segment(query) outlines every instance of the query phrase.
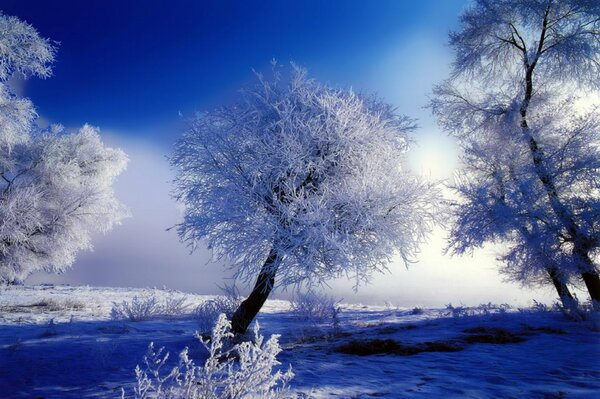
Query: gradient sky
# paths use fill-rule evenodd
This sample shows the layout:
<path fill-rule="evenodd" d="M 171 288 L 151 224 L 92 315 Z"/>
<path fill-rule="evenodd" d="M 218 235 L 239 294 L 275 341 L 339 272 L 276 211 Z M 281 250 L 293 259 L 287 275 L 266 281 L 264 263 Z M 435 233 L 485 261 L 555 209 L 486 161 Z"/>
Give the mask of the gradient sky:
<path fill-rule="evenodd" d="M 22 94 L 32 99 L 42 119 L 74 128 L 86 122 L 100 127 L 107 143 L 122 147 L 130 156 L 129 167 L 116 184 L 117 196 L 130 207 L 133 216 L 107 235 L 96 237 L 94 251 L 81 254 L 72 270 L 61 276 L 35 275 L 27 282 L 56 282 L 99 285 L 162 286 L 204 293 L 215 292 L 216 286 L 227 274 L 220 265 L 205 265 L 209 257 L 207 250 L 190 255 L 173 233 L 164 230 L 178 221 L 180 211 L 169 196 L 171 173 L 165 159 L 174 140 L 181 134 L 181 117 L 228 102 L 235 97 L 239 88 L 253 79 L 252 69 L 265 70 L 273 58 L 281 62 L 294 61 L 308 69 L 311 76 L 330 84 L 378 94 L 397 107 L 399 112 L 419 119 L 420 130 L 414 135 L 418 145 L 412 151 L 411 164 L 415 171 L 437 178 L 450 178 L 458 163 L 455 143 L 437 128 L 427 109 L 423 109 L 433 85 L 446 77 L 451 55 L 445 44 L 448 32 L 454 28 L 467 0 L 375 1 L 234 1 L 149 0 L 141 1 L 95 0 L 81 1 L 3 0 L 0 8 L 5 14 L 17 16 L 35 26 L 42 35 L 60 43 L 53 78 L 14 83 Z M 418 304 L 437 306 L 450 302 L 476 303 L 489 301 L 522 303 L 532 298 L 548 299 L 551 290 L 528 292 L 502 282 L 496 271 L 493 250 L 477 251 L 474 258 L 452 258 L 442 254 L 444 232 L 439 230 L 424 250 L 418 262 L 407 271 L 398 261 L 391 266 L 391 275 L 377 276 L 370 285 L 353 294 L 350 283 L 341 280 L 332 284 L 334 292 L 349 301 L 390 302 L 408 306 Z"/>

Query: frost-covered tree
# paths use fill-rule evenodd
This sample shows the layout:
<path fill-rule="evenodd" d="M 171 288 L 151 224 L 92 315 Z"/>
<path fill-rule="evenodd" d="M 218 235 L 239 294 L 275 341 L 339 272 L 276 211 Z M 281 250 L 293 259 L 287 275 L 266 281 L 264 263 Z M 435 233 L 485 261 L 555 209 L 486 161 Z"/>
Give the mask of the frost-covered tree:
<path fill-rule="evenodd" d="M 180 237 L 194 248 L 202 239 L 221 257 L 226 255 L 236 272 L 236 276 L 247 281 L 256 278 L 254 289 L 232 317 L 233 329 L 236 333 L 244 332 L 264 303 L 275 284 L 282 286 L 301 283 L 314 284 L 343 275 L 355 278 L 357 283 L 367 279 L 373 271 L 383 271 L 392 256 L 397 253 L 408 263 L 431 228 L 436 191 L 402 168 L 402 163 L 409 141 L 407 134 L 415 127 L 410 119 L 397 115 L 392 107 L 375 98 L 362 96 L 352 91 L 326 87 L 306 77 L 305 71 L 293 67 L 288 80 L 275 72 L 275 79 L 269 81 L 259 76 L 260 85 L 244 92 L 243 98 L 234 105 L 199 115 L 191 121 L 183 137 L 177 144 L 171 161 L 176 170 L 175 189 L 177 199 L 185 205 L 184 221 L 178 226 Z"/>
<path fill-rule="evenodd" d="M 465 166 L 454 187 L 462 199 L 455 207 L 456 222 L 452 228 L 450 246 L 454 251 L 461 253 L 489 242 L 497 241 L 508 243 L 507 251 L 501 258 L 504 263 L 503 272 L 513 280 L 530 285 L 538 285 L 549 281 L 554 285 L 565 305 L 570 305 L 573 300 L 566 283 L 579 274 L 570 249 L 561 234 L 562 227 L 548 203 L 546 192 L 531 167 L 528 151 L 524 151 L 520 141 L 500 133 L 497 137 L 487 136 L 482 142 L 472 141 L 464 149 L 463 159 Z M 600 166 L 596 146 L 600 133 L 598 117 L 594 115 L 584 115 L 565 121 L 563 117 L 546 115 L 544 125 L 546 136 L 556 135 L 547 146 L 553 175 L 558 186 L 564 189 L 568 196 L 573 194 L 573 186 L 582 189 L 571 201 L 591 207 L 597 195 L 594 191 Z M 569 104 L 562 104 L 561 109 L 569 110 Z"/>
<path fill-rule="evenodd" d="M 77 251 L 91 247 L 90 234 L 94 231 L 106 232 L 128 213 L 113 195 L 112 184 L 116 176 L 124 170 L 127 158 L 121 150 L 104 147 L 96 129 L 86 125 L 76 133 L 66 134 L 55 129 L 47 133 L 37 133 L 28 143 L 16 145 L 11 152 L 12 168 L 2 170 L 0 177 L 0 278 L 6 282 L 20 282 L 33 271 L 62 272 L 73 264 Z"/>
<path fill-rule="evenodd" d="M 573 106 L 577 96 L 588 90 L 600 90 L 600 2 L 589 0 L 478 0 L 463 13 L 459 30 L 450 34 L 450 45 L 455 55 L 451 77 L 436 88 L 431 106 L 441 125 L 458 139 L 464 151 L 464 170 L 455 187 L 462 198 L 455 209 L 456 222 L 451 233 L 450 248 L 459 253 L 478 247 L 487 241 L 503 241 L 510 244 L 504 257 L 506 273 L 523 282 L 535 282 L 546 276 L 556 287 L 563 301 L 571 296 L 565 284 L 574 276 L 580 276 L 594 301 L 600 300 L 600 280 L 598 272 L 598 253 L 600 246 L 600 211 L 598 178 L 600 166 L 598 110 L 584 112 Z"/>
<path fill-rule="evenodd" d="M 56 48 L 52 42 L 39 36 L 38 32 L 30 25 L 12 16 L 6 16 L 0 10 L 0 167 L 6 168 L 11 166 L 10 154 L 12 147 L 16 144 L 28 141 L 37 116 L 33 106 L 28 99 L 17 98 L 7 87 L 6 82 L 15 74 L 24 78 L 35 76 L 43 78 L 50 76 L 52 71 L 51 66 L 55 56 Z"/>
<path fill-rule="evenodd" d="M 30 25 L 13 16 L 6 16 L 0 10 L 0 81 L 7 81 L 13 74 L 18 73 L 25 77 L 36 76 L 44 78 L 50 76 L 52 72 L 51 64 L 54 60 L 56 51 L 56 47 L 50 40 L 40 37 L 36 29 Z"/>
<path fill-rule="evenodd" d="M 41 130 L 37 125 L 37 115 L 30 100 L 19 98 L 9 91 L 6 81 L 17 72 L 22 77 L 36 76 L 44 78 L 50 75 L 55 48 L 51 42 L 40 37 L 34 28 L 16 18 L 0 14 L 0 283 L 13 283 L 21 281 L 34 271 L 60 272 L 70 266 L 79 250 L 90 247 L 90 232 L 95 231 L 106 231 L 126 215 L 126 211 L 113 195 L 112 184 L 115 177 L 124 169 L 127 159 L 122 151 L 104 147 L 96 129 L 86 125 L 76 133 L 66 135 L 60 125 Z"/>

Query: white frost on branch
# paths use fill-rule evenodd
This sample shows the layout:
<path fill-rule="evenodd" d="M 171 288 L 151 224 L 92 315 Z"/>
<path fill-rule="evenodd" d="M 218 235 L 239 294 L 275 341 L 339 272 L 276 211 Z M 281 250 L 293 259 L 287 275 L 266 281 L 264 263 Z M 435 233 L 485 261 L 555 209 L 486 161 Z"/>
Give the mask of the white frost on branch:
<path fill-rule="evenodd" d="M 86 124 L 76 133 L 66 134 L 59 125 L 43 130 L 37 127 L 37 115 L 30 100 L 19 98 L 9 91 L 5 81 L 16 73 L 26 76 L 48 77 L 56 48 L 48 40 L 40 38 L 35 29 L 13 17 L 0 14 L 0 283 L 20 282 L 35 270 L 61 272 L 72 264 L 79 250 L 91 247 L 90 236 L 93 231 L 105 232 L 127 215 L 127 210 L 115 199 L 112 187 L 114 180 L 125 168 L 128 159 L 121 150 L 105 147 L 96 129 Z"/>
<path fill-rule="evenodd" d="M 294 376 L 291 367 L 284 373 L 273 369 L 281 364 L 276 358 L 281 351 L 277 335 L 273 335 L 265 342 L 263 336 L 259 334 L 259 325 L 255 324 L 253 341 L 243 342 L 227 349 L 228 342 L 233 336 L 230 323 L 222 313 L 215 324 L 210 341 L 198 336 L 197 337 L 208 353 L 208 357 L 203 366 L 198 366 L 189 358 L 187 348 L 180 353 L 178 365 L 164 372 L 169 354 L 163 354 L 163 347 L 156 351 L 151 343 L 145 357 L 145 369 L 136 366 L 137 385 L 134 390 L 135 399 L 279 399 L 296 397 L 287 389 L 287 384 Z"/>
<path fill-rule="evenodd" d="M 327 87 L 307 78 L 304 70 L 293 66 L 288 82 L 277 73 L 271 82 L 259 75 L 260 85 L 244 91 L 242 99 L 231 106 L 200 114 L 190 122 L 184 136 L 177 144 L 170 163 L 176 168 L 175 191 L 177 199 L 185 204 L 184 221 L 178 226 L 181 238 L 193 247 L 203 240 L 221 256 L 227 256 L 240 277 L 246 280 L 255 278 L 269 253 L 276 254 L 277 285 L 319 282 L 345 274 L 355 278 L 357 283 L 368 279 L 372 271 L 384 271 L 393 254 L 399 254 L 405 262 L 411 262 L 432 225 L 438 195 L 430 184 L 422 181 L 402 167 L 409 142 L 408 133 L 414 129 L 413 120 L 397 115 L 392 107 L 373 97 L 362 96 L 352 91 Z"/>
<path fill-rule="evenodd" d="M 54 59 L 56 51 L 56 46 L 52 41 L 40 37 L 36 29 L 27 23 L 22 21 L 15 17 L 4 15 L 0 10 L 0 81 L 6 81 L 11 76 L 16 73 L 20 73 L 23 77 L 36 76 L 44 78 L 50 76 L 52 72 L 51 65 Z"/>
<path fill-rule="evenodd" d="M 450 43 L 455 55 L 451 77 L 435 88 L 431 108 L 444 129 L 459 139 L 463 152 L 463 167 L 454 186 L 462 200 L 453 204 L 454 222 L 450 237 L 450 249 L 459 254 L 481 246 L 488 241 L 508 244 L 500 259 L 505 263 L 503 270 L 509 278 L 528 284 L 536 284 L 552 279 L 556 282 L 576 282 L 580 278 L 597 281 L 600 250 L 600 147 L 600 123 L 598 107 L 583 111 L 572 106 L 580 95 L 600 88 L 600 2 L 583 0 L 477 0 L 462 14 L 460 28 L 450 35 Z"/>
<path fill-rule="evenodd" d="M 27 143 L 16 145 L 11 152 L 12 167 L 0 172 L 0 282 L 20 282 L 33 271 L 62 272 L 73 264 L 77 251 L 91 247 L 91 232 L 105 232 L 127 215 L 127 211 L 115 197 L 112 187 L 115 177 L 123 171 L 127 162 L 127 157 L 121 150 L 104 147 L 96 129 L 87 125 L 74 134 L 64 134 L 61 130 L 37 135 Z"/>

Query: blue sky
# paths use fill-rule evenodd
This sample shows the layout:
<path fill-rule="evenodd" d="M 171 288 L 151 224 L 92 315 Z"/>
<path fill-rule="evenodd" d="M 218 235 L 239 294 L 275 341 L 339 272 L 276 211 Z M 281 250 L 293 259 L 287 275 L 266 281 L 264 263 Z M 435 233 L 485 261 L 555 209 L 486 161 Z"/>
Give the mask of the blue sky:
<path fill-rule="evenodd" d="M 44 81 L 31 80 L 26 91 L 44 116 L 69 126 L 86 122 L 143 136 L 161 142 L 170 141 L 180 133 L 171 126 L 177 122 L 179 110 L 185 115 L 200 109 L 210 108 L 231 98 L 238 88 L 252 79 L 251 69 L 264 69 L 273 57 L 281 62 L 293 60 L 307 67 L 313 76 L 334 85 L 351 86 L 368 91 L 378 91 L 400 102 L 399 96 L 388 92 L 389 83 L 406 73 L 401 64 L 384 75 L 373 77 L 373 71 L 385 56 L 422 34 L 438 40 L 441 48 L 448 30 L 456 24 L 456 16 L 464 4 L 464 0 L 410 1 L 168 1 L 160 0 L 130 1 L 114 0 L 74 1 L 4 0 L 2 8 L 6 14 L 18 16 L 35 26 L 45 37 L 61 42 L 53 78 Z M 419 75 L 409 77 L 430 82 L 430 77 Z"/>
<path fill-rule="evenodd" d="M 80 1 L 3 0 L 0 10 L 30 22 L 44 36 L 60 42 L 53 78 L 26 81 L 21 92 L 32 99 L 42 118 L 73 128 L 88 123 L 100 127 L 107 143 L 121 147 L 130 155 L 130 165 L 115 186 L 118 197 L 130 208 L 133 216 L 107 235 L 94 239 L 95 251 L 82 253 L 72 270 L 61 276 L 35 275 L 28 281 L 127 286 L 162 286 L 204 293 L 216 291 L 216 285 L 231 273 L 219 265 L 206 264 L 211 256 L 205 249 L 191 255 L 173 233 L 164 230 L 178 221 L 181 212 L 169 195 L 171 174 L 165 156 L 180 133 L 181 117 L 231 101 L 240 87 L 253 81 L 252 69 L 265 70 L 273 58 L 283 63 L 293 61 L 307 68 L 311 76 L 330 84 L 378 94 L 404 114 L 418 118 L 420 129 L 415 133 L 416 145 L 410 159 L 414 171 L 436 178 L 450 178 L 458 163 L 455 143 L 437 127 L 425 106 L 433 85 L 446 77 L 452 56 L 445 44 L 448 32 L 455 27 L 467 0 L 375 1 L 228 1 L 154 0 L 136 1 L 98 0 Z M 422 252 L 418 263 L 406 270 L 400 261 L 391 264 L 391 275 L 376 276 L 372 284 L 352 294 L 352 284 L 342 281 L 332 283 L 334 292 L 349 301 L 381 302 L 386 299 L 399 304 L 439 306 L 449 302 L 522 302 L 533 297 L 541 299 L 549 291 L 529 293 L 500 281 L 493 251 L 479 251 L 474 258 L 453 258 L 443 255 L 444 232 L 439 230 Z"/>

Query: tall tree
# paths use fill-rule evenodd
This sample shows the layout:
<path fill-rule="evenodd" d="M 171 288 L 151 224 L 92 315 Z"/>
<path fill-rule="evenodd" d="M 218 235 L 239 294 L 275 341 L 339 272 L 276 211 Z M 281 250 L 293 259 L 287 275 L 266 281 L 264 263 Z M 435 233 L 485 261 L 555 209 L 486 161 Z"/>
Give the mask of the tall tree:
<path fill-rule="evenodd" d="M 562 298 L 568 298 L 565 283 L 570 275 L 579 274 L 593 300 L 600 301 L 600 280 L 598 272 L 598 253 L 600 245 L 600 214 L 598 184 L 600 157 L 597 144 L 599 128 L 597 108 L 585 113 L 573 106 L 577 94 L 600 89 L 600 3 L 592 0 L 478 0 L 463 13 L 459 30 L 450 34 L 450 45 L 455 55 L 451 77 L 435 89 L 431 107 L 444 128 L 459 139 L 466 154 L 463 180 L 458 182 L 457 189 L 465 201 L 457 209 L 457 222 L 452 232 L 451 247 L 460 252 L 491 240 L 501 239 L 513 244 L 504 260 L 513 266 L 509 271 L 519 270 L 523 279 L 541 263 Z M 466 223 L 468 210 L 473 207 L 488 208 L 479 225 Z"/>
<path fill-rule="evenodd" d="M 14 17 L 6 16 L 0 13 L 0 283 L 14 283 L 23 281 L 32 271 L 60 272 L 71 266 L 78 251 L 91 246 L 90 235 L 92 231 L 107 231 L 128 213 L 113 195 L 112 186 L 114 179 L 125 167 L 127 159 L 122 151 L 104 147 L 96 129 L 86 125 L 76 133 L 66 134 L 60 125 L 41 130 L 37 125 L 37 113 L 29 100 L 20 98 L 10 91 L 6 81 L 17 73 L 22 77 L 36 76 L 44 78 L 50 76 L 56 47 L 49 40 L 41 38 L 34 28 Z"/>
<path fill-rule="evenodd" d="M 283 80 L 277 71 L 272 81 L 261 78 L 258 87 L 246 90 L 241 100 L 230 106 L 199 115 L 191 121 L 171 160 L 177 171 L 175 182 L 177 198 L 185 204 L 185 217 L 179 228 L 180 237 L 194 247 L 203 239 L 220 256 L 226 256 L 236 271 L 236 276 L 248 280 L 257 278 L 253 290 L 232 317 L 233 331 L 242 334 L 259 311 L 276 283 L 282 286 L 301 283 L 316 284 L 345 274 L 359 282 L 367 279 L 373 271 L 385 271 L 388 260 L 397 252 L 406 263 L 411 259 L 431 227 L 437 192 L 404 169 L 401 164 L 409 142 L 407 134 L 415 127 L 409 118 L 396 115 L 392 107 L 374 98 L 359 95 L 351 91 L 329 88 L 307 78 L 303 70 L 293 67 L 289 77 Z"/>

